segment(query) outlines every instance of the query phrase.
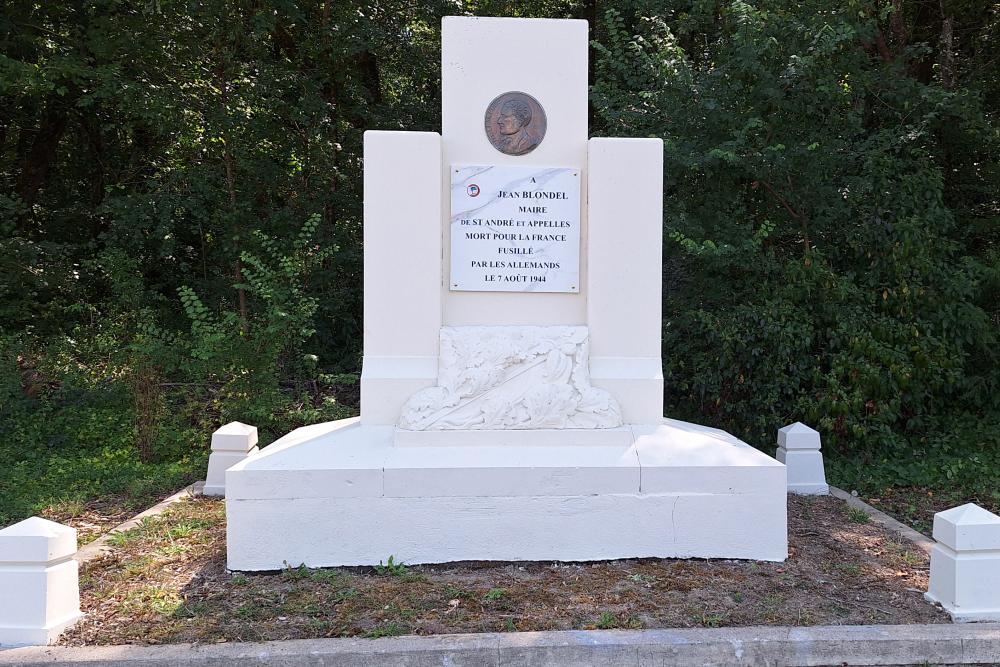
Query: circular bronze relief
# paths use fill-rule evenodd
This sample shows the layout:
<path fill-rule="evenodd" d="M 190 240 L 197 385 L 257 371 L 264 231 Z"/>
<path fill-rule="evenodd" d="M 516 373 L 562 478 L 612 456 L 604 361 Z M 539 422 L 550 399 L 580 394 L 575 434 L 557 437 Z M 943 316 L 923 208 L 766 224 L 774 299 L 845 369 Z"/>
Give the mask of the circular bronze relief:
<path fill-rule="evenodd" d="M 492 145 L 498 150 L 509 155 L 523 155 L 535 149 L 544 138 L 547 124 L 544 110 L 536 99 L 530 95 L 517 91 L 511 91 L 499 95 L 488 105 L 485 116 L 485 132 Z"/>

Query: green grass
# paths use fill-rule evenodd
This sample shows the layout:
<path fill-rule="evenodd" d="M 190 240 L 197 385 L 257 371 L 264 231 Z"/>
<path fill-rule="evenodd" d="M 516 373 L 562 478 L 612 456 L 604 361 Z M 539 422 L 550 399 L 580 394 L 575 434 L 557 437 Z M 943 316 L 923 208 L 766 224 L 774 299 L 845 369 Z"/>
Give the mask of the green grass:
<path fill-rule="evenodd" d="M 408 630 L 405 626 L 391 622 L 382 624 L 371 629 L 364 635 L 366 638 L 373 639 L 384 637 L 400 636 L 406 634 Z"/>
<path fill-rule="evenodd" d="M 315 582 L 320 583 L 333 584 L 338 583 L 342 577 L 342 573 L 336 570 L 328 569 L 313 569 L 310 574 L 310 579 Z"/>
<path fill-rule="evenodd" d="M 725 623 L 726 615 L 719 613 L 703 613 L 698 621 L 701 626 L 711 628 L 716 628 L 720 627 Z"/>
<path fill-rule="evenodd" d="M 919 440 L 906 449 L 883 448 L 874 450 L 867 456 L 840 453 L 834 448 L 824 449 L 827 476 L 831 483 L 848 491 L 856 490 L 864 497 L 878 497 L 887 489 L 901 489 L 912 496 L 914 502 L 908 506 L 905 502 L 897 503 L 894 514 L 912 525 L 917 518 L 921 506 L 928 504 L 925 497 L 930 491 L 938 498 L 933 503 L 937 511 L 972 501 L 992 511 L 1000 511 L 1000 415 L 988 414 L 934 419 L 926 423 Z M 920 525 L 918 529 L 929 533 L 930 525 Z"/>
<path fill-rule="evenodd" d="M 355 598 L 360 594 L 355 588 L 347 588 L 338 591 L 328 598 L 328 602 L 334 604 Z"/>
<path fill-rule="evenodd" d="M 379 575 L 395 577 L 407 582 L 417 582 L 425 580 L 424 576 L 418 573 L 411 571 L 405 563 L 396 561 L 393 555 L 390 555 L 384 565 L 381 561 L 378 565 L 373 566 L 374 571 Z"/>
<path fill-rule="evenodd" d="M 639 629 L 644 626 L 637 616 L 630 614 L 625 614 L 617 615 L 607 611 L 601 613 L 595 624 L 598 629 Z"/>
<path fill-rule="evenodd" d="M 0 528 L 33 515 L 42 515 L 63 521 L 86 512 L 98 517 L 130 516 L 206 475 L 210 436 L 222 418 L 213 394 L 187 387 L 165 391 L 155 416 L 151 461 L 140 461 L 136 440 L 136 409 L 132 388 L 115 367 L 56 373 L 57 385 L 33 399 L 25 396 L 12 364 L 0 354 L 0 362 L 8 362 L 8 368 L 0 367 L 0 484 Z M 278 406 L 267 404 L 268 426 L 243 413 L 238 416 L 261 427 L 261 445 L 299 425 L 354 415 L 354 408 L 329 402 L 316 409 L 291 397 L 284 397 Z"/>
<path fill-rule="evenodd" d="M 595 625 L 600 629 L 608 629 L 616 627 L 618 623 L 615 615 L 610 612 L 604 611 L 606 612 L 602 612 Z"/>
<path fill-rule="evenodd" d="M 282 570 L 281 575 L 284 578 L 292 581 L 303 580 L 311 578 L 311 571 L 305 564 L 301 564 L 297 567 L 293 567 L 286 562 L 286 567 Z"/>
<path fill-rule="evenodd" d="M 867 524 L 871 522 L 871 516 L 863 510 L 859 508 L 849 506 L 847 509 L 847 513 L 848 517 L 852 522 L 860 524 Z"/>
<path fill-rule="evenodd" d="M 119 388 L 74 389 L 67 386 L 42 400 L 15 397 L 0 406 L 0 459 L 6 463 L 0 467 L 0 527 L 34 515 L 43 514 L 63 519 L 77 515 L 89 508 L 108 513 L 138 511 L 203 476 L 207 461 L 207 433 L 182 424 L 165 424 L 151 462 L 140 461 L 136 451 L 132 406 L 127 394 Z"/>
<path fill-rule="evenodd" d="M 383 565 L 381 561 L 373 567 L 376 573 L 382 575 L 387 575 L 401 577 L 405 576 L 409 571 L 405 563 L 395 561 L 394 555 L 389 555 L 386 564 Z"/>
<path fill-rule="evenodd" d="M 840 571 L 852 576 L 859 576 L 863 570 L 859 564 L 847 563 L 838 563 L 834 565 Z"/>
<path fill-rule="evenodd" d="M 505 589 L 501 588 L 492 588 L 485 594 L 484 599 L 488 601 L 495 601 L 499 600 L 504 597 L 506 593 Z"/>

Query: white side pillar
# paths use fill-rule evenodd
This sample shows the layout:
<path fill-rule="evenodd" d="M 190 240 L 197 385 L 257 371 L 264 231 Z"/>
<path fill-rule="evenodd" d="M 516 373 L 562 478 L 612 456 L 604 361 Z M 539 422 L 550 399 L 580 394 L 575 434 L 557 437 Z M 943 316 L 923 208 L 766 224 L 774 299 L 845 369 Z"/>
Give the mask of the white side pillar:
<path fill-rule="evenodd" d="M 31 645 L 46 645 L 54 642 L 63 631 L 81 618 L 77 562 L 72 559 L 77 550 L 76 529 L 37 517 L 32 517 L 0 531 L 0 647 Z"/>
<path fill-rule="evenodd" d="M 225 496 L 225 471 L 249 456 L 257 452 L 258 432 L 256 427 L 248 425 L 235 421 L 221 427 L 213 433 L 211 441 L 212 452 L 209 459 L 207 476 L 203 494 L 207 496 Z"/>
<path fill-rule="evenodd" d="M 799 422 L 780 428 L 777 436 L 778 448 L 775 458 L 787 466 L 788 492 L 804 495 L 829 495 L 829 487 L 825 478 L 825 469 L 821 451 L 821 438 L 819 432 Z"/>
<path fill-rule="evenodd" d="M 662 307 L 663 145 L 659 139 L 595 138 L 589 141 L 588 203 L 589 223 L 587 291 L 587 323 L 590 329 L 590 369 L 593 384 L 610 392 L 620 401 L 625 423 L 659 423 L 663 416 L 663 381 L 661 357 Z"/>
<path fill-rule="evenodd" d="M 364 136 L 364 352 L 361 385 L 361 419 L 364 424 L 396 424 L 403 405 L 417 390 L 436 384 L 439 337 L 442 315 L 442 168 L 441 137 L 438 133 L 383 131 L 367 131 Z"/>
<path fill-rule="evenodd" d="M 933 536 L 937 543 L 932 550 L 929 589 L 925 596 L 929 601 L 939 603 L 951 616 L 954 622 L 1000 621 L 1000 517 L 974 504 L 970 503 L 938 513 L 934 517 Z"/>

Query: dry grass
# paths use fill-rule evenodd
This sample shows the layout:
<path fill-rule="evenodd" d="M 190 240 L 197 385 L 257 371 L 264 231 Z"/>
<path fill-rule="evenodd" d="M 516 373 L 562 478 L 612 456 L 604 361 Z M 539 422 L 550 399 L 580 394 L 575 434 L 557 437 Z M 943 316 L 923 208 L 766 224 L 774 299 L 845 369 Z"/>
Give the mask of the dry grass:
<path fill-rule="evenodd" d="M 81 576 L 83 604 L 88 616 L 61 641 L 70 645 L 90 644 L 241 641 L 316 637 L 603 628 L 912 623 L 948 622 L 948 617 L 921 599 L 928 580 L 925 555 L 875 525 L 852 520 L 844 503 L 831 497 L 806 498 L 789 497 L 791 557 L 785 563 L 642 559 L 579 564 L 549 563 L 463 563 L 438 566 L 316 569 L 294 568 L 264 575 L 226 572 L 224 508 L 220 501 L 201 498 L 177 503 L 168 512 L 115 539 L 115 553 L 85 566 Z"/>

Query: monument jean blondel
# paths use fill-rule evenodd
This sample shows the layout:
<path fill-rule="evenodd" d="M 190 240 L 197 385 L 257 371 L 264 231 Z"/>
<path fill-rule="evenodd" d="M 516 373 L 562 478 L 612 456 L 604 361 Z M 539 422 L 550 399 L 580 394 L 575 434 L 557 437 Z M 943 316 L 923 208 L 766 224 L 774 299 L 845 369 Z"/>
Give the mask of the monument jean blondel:
<path fill-rule="evenodd" d="M 785 466 L 724 431 L 664 418 L 661 354 L 662 298 L 662 143 L 659 139 L 588 138 L 588 26 L 586 21 L 447 17 L 442 28 L 442 132 L 368 131 L 364 143 L 364 347 L 360 417 L 299 428 L 226 471 L 228 567 L 235 570 L 270 570 L 303 563 L 309 566 L 370 565 L 389 558 L 416 564 L 468 560 L 590 560 L 635 557 L 709 557 L 784 560 L 787 555 Z"/>

